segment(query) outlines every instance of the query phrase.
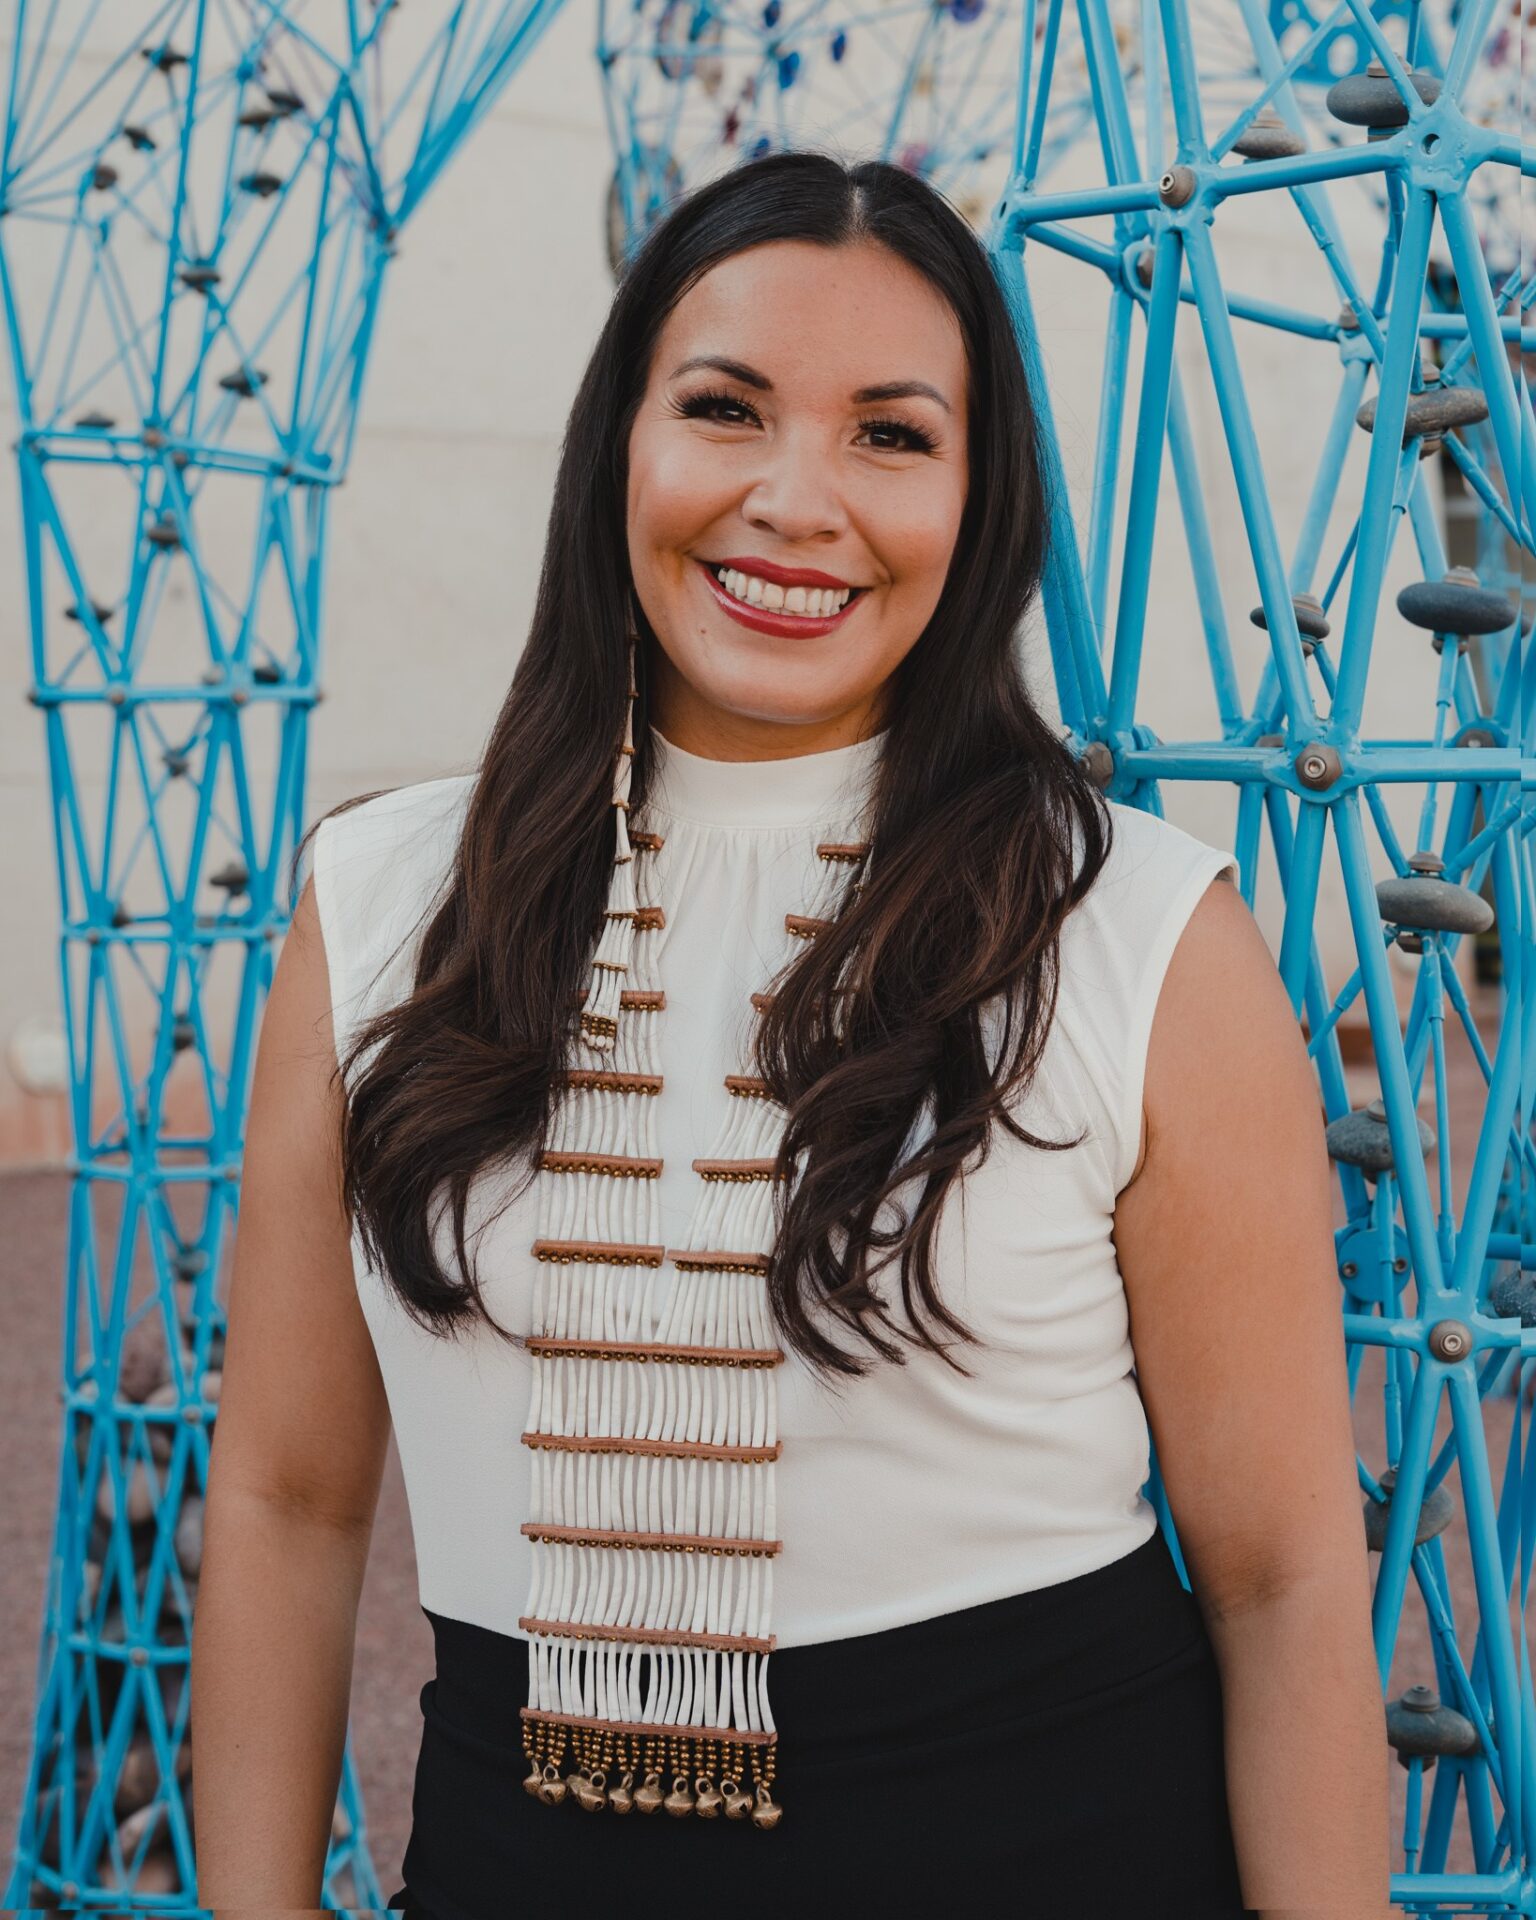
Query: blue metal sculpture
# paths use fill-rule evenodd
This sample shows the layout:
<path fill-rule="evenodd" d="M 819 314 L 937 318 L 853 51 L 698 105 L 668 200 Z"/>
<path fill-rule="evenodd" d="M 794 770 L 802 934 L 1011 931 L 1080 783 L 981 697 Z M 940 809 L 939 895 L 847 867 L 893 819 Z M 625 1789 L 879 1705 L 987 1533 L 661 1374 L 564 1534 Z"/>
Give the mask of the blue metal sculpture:
<path fill-rule="evenodd" d="M 0 285 L 15 381 L 34 702 L 46 727 L 63 920 L 61 945 L 75 1141 L 65 1322 L 62 1467 L 31 1761 L 6 1906 L 195 1908 L 187 1676 L 209 1446 L 223 1347 L 222 1274 L 234 1219 L 254 1037 L 289 903 L 286 871 L 304 821 L 307 720 L 319 697 L 329 496 L 346 474 L 378 304 L 397 234 L 557 13 L 560 0 L 469 0 L 401 13 L 394 0 L 325 8 L 295 0 L 223 7 L 201 0 L 85 0 L 67 9 L 17 0 L 0 167 Z M 344 1761 L 325 1896 L 342 1905 L 380 1903 L 350 1750 Z"/>
<path fill-rule="evenodd" d="M 1097 141 L 1103 91 L 1112 77 L 1134 120 L 1167 98 L 1157 59 L 1144 67 L 1143 0 L 1114 0 L 1088 14 L 1071 5 L 1025 7 L 1020 0 L 875 0 L 857 9 L 828 6 L 827 0 L 598 0 L 598 62 L 615 161 L 609 208 L 609 254 L 613 267 L 683 190 L 738 160 L 775 148 L 813 145 L 877 156 L 929 178 L 977 225 L 1004 188 L 1018 120 L 1019 84 L 1043 61 L 1052 85 L 1033 100 L 1045 117 L 1033 134 L 1036 185 L 1060 162 Z M 1370 62 L 1372 43 L 1346 4 L 1318 7 L 1309 0 L 1270 0 L 1263 9 L 1229 0 L 1186 0 L 1186 19 L 1206 112 L 1235 118 L 1259 85 L 1253 18 L 1292 67 L 1293 97 L 1313 144 L 1336 142 L 1347 132 L 1324 109 L 1324 89 Z M 1492 35 L 1460 98 L 1468 118 L 1483 124 L 1515 125 L 1520 64 L 1514 32 L 1508 22 Z M 1518 256 L 1516 185 L 1493 169 L 1474 174 L 1467 184 L 1484 243 L 1511 267 Z M 1371 16 L 1400 30 L 1422 11 L 1423 54 L 1433 65 L 1450 36 L 1452 0 L 1375 0 Z M 1273 136 L 1273 113 L 1265 108 L 1250 142 Z"/>
<path fill-rule="evenodd" d="M 1257 0 L 1243 0 L 1259 81 L 1240 114 L 1208 122 L 1184 0 L 1147 7 L 1140 67 L 1170 108 L 1133 119 L 1118 70 L 1103 70 L 1097 108 L 1104 184 L 1057 194 L 1035 188 L 1038 138 L 1053 80 L 1048 58 L 1026 80 L 1010 185 L 996 210 L 989 237 L 1027 355 L 1035 351 L 1025 258 L 1047 246 L 1100 270 L 1109 301 L 1105 393 L 1124 392 L 1133 317 L 1145 328 L 1128 485 L 1120 487 L 1117 421 L 1102 426 L 1087 545 L 1080 544 L 1060 486 L 1046 606 L 1056 682 L 1071 735 L 1114 796 L 1158 809 L 1163 779 L 1218 781 L 1236 788 L 1236 846 L 1250 900 L 1266 827 L 1285 897 L 1278 967 L 1309 1034 L 1348 1216 L 1336 1239 L 1352 1383 L 1374 1349 L 1384 1369 L 1381 1478 L 1360 1464 L 1368 1543 L 1380 1553 L 1373 1612 L 1381 1679 L 1387 1687 L 1411 1574 L 1428 1618 L 1434 1668 L 1387 1705 L 1386 1733 L 1409 1774 L 1396 1899 L 1416 1911 L 1536 1912 L 1536 1711 L 1524 1617 L 1536 1535 L 1536 1474 L 1521 1442 L 1525 1395 L 1518 1393 L 1497 1492 L 1483 1398 L 1536 1359 L 1533 1233 L 1532 808 L 1520 778 L 1532 752 L 1529 633 L 1506 583 L 1536 528 L 1536 426 L 1512 349 L 1536 345 L 1527 317 L 1536 284 L 1490 271 L 1467 200 L 1482 169 L 1533 170 L 1511 134 L 1472 123 L 1459 108 L 1493 20 L 1489 0 L 1463 6 L 1437 50 L 1421 9 L 1396 9 L 1391 36 L 1366 0 L 1346 0 L 1282 55 Z M 1220 738 L 1166 744 L 1136 718 L 1164 455 L 1170 460 L 1221 722 Z M 1274 513 L 1234 324 L 1282 329 L 1304 350 L 1337 353 L 1340 385 L 1307 515 L 1288 543 Z M 1268 659 L 1244 695 L 1174 345 L 1181 318 L 1198 326 L 1243 519 Z M 1254 194 L 1284 195 L 1323 255 L 1340 308 L 1328 313 L 1232 290 L 1218 247 Z M 1422 456 L 1442 446 L 1482 504 L 1503 548 L 1498 582 L 1449 567 Z M 1342 143 L 1312 147 L 1294 83 L 1336 18 L 1346 18 L 1371 58 L 1326 91 Z M 1371 680 L 1432 645 L 1424 680 L 1432 712 L 1421 738 L 1372 738 L 1362 723 Z M 1462 940 L 1493 924 L 1502 956 L 1503 1021 L 1490 1059 L 1454 960 Z M 1331 994 L 1314 939 L 1320 868 L 1332 836 L 1359 964 Z M 1447 1046 L 1468 1049 L 1487 1090 L 1464 1193 L 1457 1194 L 1446 1080 Z M 1384 214 L 1379 252 L 1353 262 L 1329 196 L 1335 182 L 1374 176 Z M 1352 1111 L 1339 1050 L 1339 1021 L 1364 998 L 1381 1097 Z M 1442 1537 L 1458 1503 L 1465 1517 L 1478 1618 L 1454 1621 Z M 1411 841 L 1398 838 L 1385 796 L 1394 784 L 1423 789 Z M 1399 537 L 1411 541 L 1421 579 L 1385 597 L 1388 560 Z M 1417 957 L 1411 1005 L 1401 1021 L 1386 949 Z M 1474 1872 L 1445 1870 L 1463 1792 Z M 1449 263 L 1436 296 L 1427 284 L 1437 222 Z M 1346 478 L 1351 439 L 1369 436 L 1361 486 Z M 1103 0 L 1081 0 L 1085 33 L 1108 32 Z M 1449 1399 L 1450 1434 L 1433 1448 L 1442 1393 Z M 1122 529 L 1113 606 L 1109 553 Z M 1391 872 L 1374 882 L 1371 840 Z"/>
<path fill-rule="evenodd" d="M 1536 1349 L 1536 876 L 1535 427 L 1522 357 L 1536 350 L 1536 234 L 1521 231 L 1520 184 L 1536 167 L 1513 133 L 1518 11 L 1491 0 L 1228 0 L 1039 0 L 860 14 L 666 0 L 616 24 L 601 48 L 615 138 L 614 253 L 629 249 L 677 191 L 762 145 L 859 145 L 928 175 L 972 218 L 978 177 L 1003 176 L 986 232 L 1045 410 L 1056 513 L 1045 601 L 1054 682 L 1068 735 L 1113 796 L 1160 812 L 1162 780 L 1214 781 L 1235 791 L 1235 847 L 1251 902 L 1267 838 L 1284 898 L 1278 963 L 1315 1059 L 1346 1216 L 1336 1248 L 1351 1382 L 1362 1414 L 1367 1362 L 1380 1369 L 1380 1476 L 1359 1462 L 1367 1543 L 1379 1556 L 1373 1612 L 1389 1739 L 1407 1773 L 1396 1899 L 1411 1910 L 1536 1914 L 1536 1719 L 1526 1618 L 1536 1537 L 1536 1453 L 1522 1438 Z M 1084 533 L 1075 526 L 1040 358 L 1026 263 L 1045 249 L 1097 271 L 1072 311 L 1104 349 L 1100 417 Z M 1273 503 L 1237 331 L 1248 326 L 1338 365 L 1331 418 L 1281 420 L 1288 444 L 1318 448 L 1308 509 L 1287 529 Z M 1154 611 L 1153 551 L 1184 553 L 1215 698 L 1218 736 L 1166 744 L 1136 715 Z M 1219 552 L 1175 341 L 1196 327 L 1244 528 L 1262 656 L 1252 671 L 1223 599 L 1236 563 Z M 1272 285 L 1250 290 L 1222 258 L 1258 194 L 1277 198 L 1325 269 L 1325 310 Z M 1332 839 L 1357 965 L 1330 991 L 1315 935 L 1320 871 Z M 1368 691 L 1418 668 L 1425 725 L 1407 739 L 1365 729 Z M 1486 1090 L 1475 1142 L 1452 1136 L 1447 1051 L 1459 1045 Z M 1363 1001 L 1380 1097 L 1352 1108 L 1339 1034 Z M 1421 1602 L 1433 1666 L 1389 1690 L 1410 1577 Z M 1428 476 L 1436 453 L 1477 523 L 1453 567 Z M 1478 942 L 1477 978 L 1498 983 L 1502 1015 L 1491 1054 L 1456 959 L 1463 942 Z M 1443 1535 L 1463 1513 L 1477 1617 L 1456 1622 Z M 894 20 L 904 85 L 883 90 L 856 71 L 856 56 Z M 914 141 L 914 117 L 956 71 L 939 139 Z M 1052 193 L 1041 180 L 1092 153 L 1098 178 Z M 1398 543 L 1410 544 L 1418 577 L 1393 594 L 1384 585 Z M 1462 1798 L 1471 1874 L 1447 1870 Z M 1018 53 L 1000 135 L 998 47 Z M 1416 969 L 1403 1017 L 1387 949 Z M 967 74 L 957 49 L 990 18 L 992 35 Z M 1155 1466 L 1149 1489 L 1177 1553 L 1176 1529 Z M 1363 206 L 1373 219 L 1368 251 L 1351 242 Z M 1393 823 L 1418 792 L 1410 838 Z M 1443 1394 L 1451 1430 L 1434 1445 Z"/>

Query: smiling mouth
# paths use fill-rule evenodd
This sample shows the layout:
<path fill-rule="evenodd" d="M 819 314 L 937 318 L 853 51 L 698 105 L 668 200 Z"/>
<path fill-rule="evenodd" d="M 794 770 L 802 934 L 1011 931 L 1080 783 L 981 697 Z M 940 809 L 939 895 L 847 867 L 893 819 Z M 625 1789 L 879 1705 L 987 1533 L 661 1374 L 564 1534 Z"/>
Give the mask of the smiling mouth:
<path fill-rule="evenodd" d="M 751 628 L 783 637 L 799 634 L 814 637 L 837 628 L 868 589 L 855 587 L 827 588 L 798 585 L 787 587 L 735 569 L 721 566 L 701 559 L 697 562 L 715 599 L 732 618 Z"/>

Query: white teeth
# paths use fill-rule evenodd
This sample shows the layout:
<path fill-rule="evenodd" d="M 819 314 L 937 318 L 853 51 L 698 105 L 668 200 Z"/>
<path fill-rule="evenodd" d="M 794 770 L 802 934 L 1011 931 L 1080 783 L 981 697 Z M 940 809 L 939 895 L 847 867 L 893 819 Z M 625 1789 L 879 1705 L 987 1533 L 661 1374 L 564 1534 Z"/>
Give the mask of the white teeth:
<path fill-rule="evenodd" d="M 841 609 L 851 596 L 851 589 L 811 589 L 801 586 L 786 588 L 732 568 L 718 568 L 717 578 L 728 594 L 751 605 L 814 617 L 826 617 Z"/>

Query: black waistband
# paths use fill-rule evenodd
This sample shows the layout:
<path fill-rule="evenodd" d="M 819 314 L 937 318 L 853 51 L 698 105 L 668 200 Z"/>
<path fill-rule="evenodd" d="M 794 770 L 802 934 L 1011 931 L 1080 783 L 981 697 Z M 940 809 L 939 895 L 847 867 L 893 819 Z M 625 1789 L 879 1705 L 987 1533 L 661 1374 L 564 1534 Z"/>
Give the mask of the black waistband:
<path fill-rule="evenodd" d="M 769 1662 L 770 1693 L 776 1725 L 793 1730 L 796 1767 L 835 1765 L 866 1751 L 871 1741 L 970 1735 L 982 1727 L 1076 1703 L 1181 1655 L 1206 1637 L 1195 1597 L 1182 1585 L 1161 1530 L 1116 1562 L 1061 1582 L 880 1632 L 777 1650 Z M 485 1763 L 526 1771 L 518 1710 L 527 1703 L 527 1641 L 423 1609 L 435 1633 L 437 1679 L 423 1690 L 423 1707 L 437 1731 Z"/>

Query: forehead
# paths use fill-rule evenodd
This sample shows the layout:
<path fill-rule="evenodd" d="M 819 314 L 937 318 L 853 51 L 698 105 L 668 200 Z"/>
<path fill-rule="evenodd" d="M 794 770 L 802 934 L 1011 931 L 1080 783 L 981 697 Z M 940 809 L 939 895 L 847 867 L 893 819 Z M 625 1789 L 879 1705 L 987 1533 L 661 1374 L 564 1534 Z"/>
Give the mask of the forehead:
<path fill-rule="evenodd" d="M 683 358 L 715 352 L 743 362 L 769 377 L 776 389 L 793 385 L 843 398 L 855 387 L 904 378 L 928 379 L 957 404 L 964 392 L 965 350 L 957 318 L 945 299 L 927 278 L 890 250 L 868 241 L 834 248 L 799 240 L 771 242 L 736 253 L 709 270 L 678 301 L 662 327 L 653 359 L 652 378 L 665 381 Z"/>

